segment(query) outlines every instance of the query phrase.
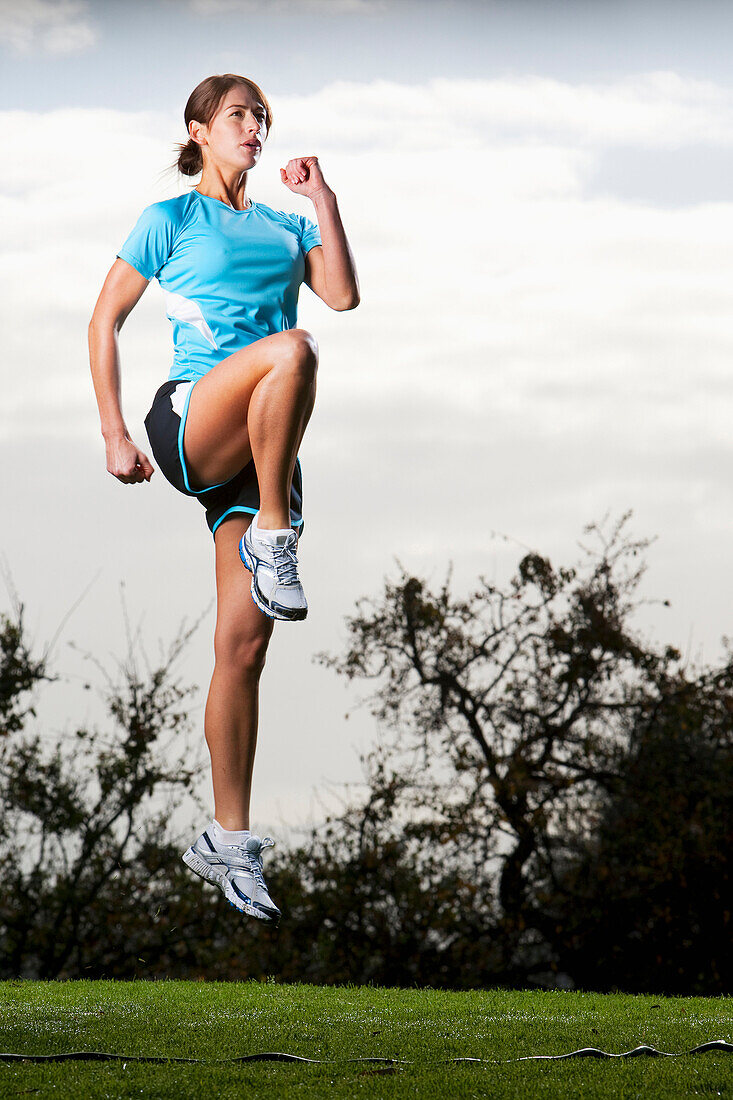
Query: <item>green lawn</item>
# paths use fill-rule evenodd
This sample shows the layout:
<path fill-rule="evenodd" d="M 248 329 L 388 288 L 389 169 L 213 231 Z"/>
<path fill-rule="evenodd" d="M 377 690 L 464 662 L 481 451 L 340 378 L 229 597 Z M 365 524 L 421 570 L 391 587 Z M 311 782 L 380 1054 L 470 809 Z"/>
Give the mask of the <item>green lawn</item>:
<path fill-rule="evenodd" d="M 214 1098 L 367 1097 L 628 1097 L 733 1096 L 733 1055 L 717 1052 L 679 1058 L 624 1061 L 503 1062 L 531 1054 L 561 1054 L 587 1045 L 618 1053 L 644 1043 L 674 1053 L 713 1039 L 733 1040 L 733 998 L 671 998 L 554 992 L 469 991 L 465 992 L 371 987 L 140 981 L 136 982 L 0 983 L 0 1051 L 38 1054 L 81 1050 L 201 1058 L 208 1064 L 196 1066 L 107 1063 L 0 1064 L 0 1096 L 140 1097 Z M 311 1058 L 335 1060 L 335 1064 L 307 1066 L 272 1062 L 214 1066 L 215 1060 L 263 1051 L 287 1052 Z M 368 1055 L 404 1059 L 415 1064 L 395 1067 L 345 1060 Z M 489 1060 L 482 1064 L 452 1065 L 445 1060 L 463 1055 Z"/>

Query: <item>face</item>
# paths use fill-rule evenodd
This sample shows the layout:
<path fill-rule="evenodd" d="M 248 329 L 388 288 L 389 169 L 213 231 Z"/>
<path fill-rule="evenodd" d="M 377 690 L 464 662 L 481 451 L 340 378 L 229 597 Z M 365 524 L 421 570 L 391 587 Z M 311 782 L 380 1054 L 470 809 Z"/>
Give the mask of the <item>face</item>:
<path fill-rule="evenodd" d="M 208 127 L 192 121 L 189 128 L 191 134 L 207 147 L 208 154 L 217 164 L 245 171 L 252 167 L 258 162 L 263 144 L 267 135 L 265 107 L 247 86 L 236 86 L 227 93 Z"/>

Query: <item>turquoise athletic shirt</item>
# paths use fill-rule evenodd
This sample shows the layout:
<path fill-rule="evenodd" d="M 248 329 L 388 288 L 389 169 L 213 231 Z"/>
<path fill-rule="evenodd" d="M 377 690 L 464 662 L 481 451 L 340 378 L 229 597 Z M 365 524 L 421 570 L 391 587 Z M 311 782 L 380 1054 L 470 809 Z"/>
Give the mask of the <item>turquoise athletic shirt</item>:
<path fill-rule="evenodd" d="M 232 353 L 269 334 L 296 327 L 298 294 L 305 275 L 304 255 L 313 247 L 322 243 L 318 226 L 302 215 L 277 211 L 258 201 L 240 212 L 222 202 L 194 191 L 147 206 L 117 254 L 148 279 L 156 277 L 164 293 L 166 313 L 173 325 L 174 360 L 167 378 L 195 380 Z"/>

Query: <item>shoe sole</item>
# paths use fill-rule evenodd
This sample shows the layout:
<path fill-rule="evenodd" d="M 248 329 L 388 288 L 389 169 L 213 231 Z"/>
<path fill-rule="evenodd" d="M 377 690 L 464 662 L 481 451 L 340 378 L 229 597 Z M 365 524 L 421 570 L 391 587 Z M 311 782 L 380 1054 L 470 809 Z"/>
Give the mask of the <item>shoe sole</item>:
<path fill-rule="evenodd" d="M 250 587 L 251 594 L 254 602 L 259 609 L 267 616 L 278 621 L 301 621 L 307 617 L 307 607 L 303 609 L 297 609 L 290 615 L 278 614 L 261 599 L 257 591 L 255 580 L 255 568 L 245 549 L 244 535 L 239 543 L 239 555 L 242 562 L 252 575 L 252 581 Z"/>
<path fill-rule="evenodd" d="M 227 877 L 210 866 L 193 848 L 189 848 L 182 856 L 182 860 L 189 869 L 206 881 L 220 888 L 229 904 L 239 911 L 271 925 L 279 924 L 279 918 L 271 918 L 240 898 L 235 892 Z"/>

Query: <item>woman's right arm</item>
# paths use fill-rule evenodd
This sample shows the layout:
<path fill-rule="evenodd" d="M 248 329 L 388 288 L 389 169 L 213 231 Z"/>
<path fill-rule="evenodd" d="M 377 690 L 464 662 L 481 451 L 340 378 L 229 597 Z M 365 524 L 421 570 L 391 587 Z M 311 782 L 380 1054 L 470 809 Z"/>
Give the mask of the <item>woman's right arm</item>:
<path fill-rule="evenodd" d="M 141 297 L 148 284 L 148 280 L 123 259 L 117 258 L 110 269 L 96 304 L 89 326 L 89 349 L 92 378 L 100 417 L 101 431 L 105 441 L 108 471 L 125 484 L 135 484 L 151 478 L 154 469 L 147 457 L 132 441 L 123 418 L 121 406 L 121 384 L 118 334 L 125 320 Z"/>

